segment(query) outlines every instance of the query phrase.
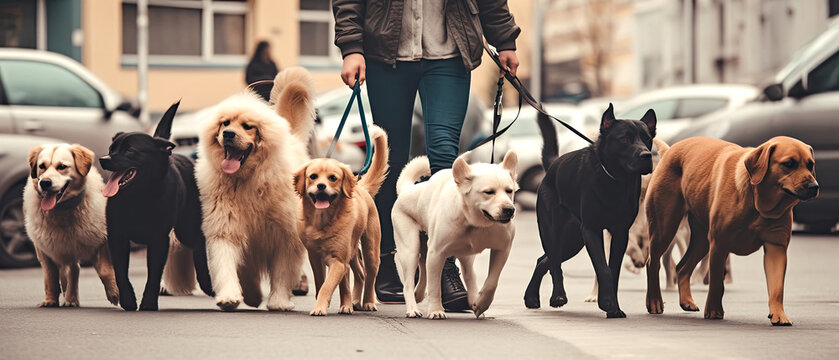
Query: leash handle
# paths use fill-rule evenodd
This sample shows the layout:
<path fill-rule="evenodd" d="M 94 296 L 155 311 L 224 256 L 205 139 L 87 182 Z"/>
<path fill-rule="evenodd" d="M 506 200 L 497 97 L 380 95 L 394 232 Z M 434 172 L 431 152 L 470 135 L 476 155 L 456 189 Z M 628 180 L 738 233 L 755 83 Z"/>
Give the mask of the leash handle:
<path fill-rule="evenodd" d="M 357 100 L 357 101 L 362 128 L 365 139 L 365 144 L 366 156 L 364 165 L 358 174 L 359 177 L 367 172 L 371 164 L 373 152 L 373 145 L 370 139 L 369 132 L 367 126 L 361 93 L 361 86 L 357 75 L 356 77 L 356 81 L 353 87 L 353 91 L 335 134 L 326 154 L 326 158 L 331 158 L 353 105 L 354 101 Z"/>

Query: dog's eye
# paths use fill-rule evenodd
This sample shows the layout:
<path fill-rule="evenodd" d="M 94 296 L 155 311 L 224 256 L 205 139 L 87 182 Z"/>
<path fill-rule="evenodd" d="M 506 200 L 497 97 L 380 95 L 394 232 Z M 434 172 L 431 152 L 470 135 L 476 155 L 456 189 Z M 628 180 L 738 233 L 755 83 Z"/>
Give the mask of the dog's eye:
<path fill-rule="evenodd" d="M 318 178 L 318 175 L 316 174 L 312 174 L 308 177 L 312 180 L 314 180 Z"/>
<path fill-rule="evenodd" d="M 333 182 L 337 181 L 337 177 L 334 175 L 330 175 L 328 178 L 329 181 Z"/>
<path fill-rule="evenodd" d="M 247 131 L 252 129 L 253 127 L 245 123 L 242 124 L 243 129 Z"/>
<path fill-rule="evenodd" d="M 59 164 L 56 168 L 58 169 L 56 170 L 63 170 L 67 169 L 67 166 L 63 164 Z"/>
<path fill-rule="evenodd" d="M 43 170 L 43 169 L 47 169 L 46 168 L 44 164 L 40 164 L 38 167 Z"/>
<path fill-rule="evenodd" d="M 224 120 L 222 123 L 223 127 L 224 125 L 225 127 L 230 125 L 230 120 Z"/>
<path fill-rule="evenodd" d="M 782 165 L 790 169 L 794 169 L 796 168 L 798 163 L 792 160 L 788 160 L 788 161 L 782 163 Z"/>
<path fill-rule="evenodd" d="M 814 167 L 814 163 L 813 161 L 809 161 L 807 164 L 807 169 L 811 171 L 812 171 Z"/>
<path fill-rule="evenodd" d="M 513 190 L 511 189 L 507 189 L 504 191 L 508 194 L 512 194 L 513 192 Z"/>
<path fill-rule="evenodd" d="M 495 190 L 487 190 L 483 192 L 485 193 L 484 194 L 490 195 L 494 195 L 495 194 Z"/>

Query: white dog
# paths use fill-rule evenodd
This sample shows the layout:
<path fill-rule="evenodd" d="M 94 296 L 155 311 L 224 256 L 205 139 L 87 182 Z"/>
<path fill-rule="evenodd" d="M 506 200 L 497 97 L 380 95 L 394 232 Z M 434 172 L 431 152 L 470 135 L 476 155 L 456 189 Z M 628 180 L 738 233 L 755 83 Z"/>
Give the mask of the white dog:
<path fill-rule="evenodd" d="M 493 300 L 500 274 L 510 252 L 515 231 L 512 221 L 515 211 L 513 196 L 518 187 L 516 180 L 517 155 L 510 150 L 500 165 L 482 164 L 468 165 L 462 156 L 456 159 L 451 170 L 441 170 L 425 182 L 415 184 L 421 177 L 430 175 L 429 161 L 424 157 L 416 158 L 406 165 L 397 182 L 397 192 L 399 196 L 394 205 L 392 213 L 395 241 L 397 249 L 396 258 L 398 273 L 403 284 L 408 317 L 422 317 L 416 302 L 421 301 L 428 283 L 428 319 L 446 319 L 441 297 L 441 279 L 444 262 L 449 255 L 457 257 L 462 267 L 470 304 L 477 318 L 486 311 Z M 487 248 L 491 249 L 488 276 L 482 289 L 478 292 L 473 264 L 475 255 Z M 415 290 L 414 277 L 418 264 L 420 268 L 419 282 Z M 428 238 L 427 243 L 420 243 L 420 231 L 427 232 Z"/>
<path fill-rule="evenodd" d="M 267 303 L 268 310 L 290 311 L 295 305 L 290 301 L 292 286 L 298 282 L 305 249 L 297 233 L 297 209 L 299 198 L 292 186 L 292 173 L 310 158 L 306 148 L 314 121 L 312 78 L 303 68 L 288 68 L 276 76 L 271 97 L 272 106 L 262 100 L 255 93 L 247 91 L 224 100 L 208 113 L 200 133 L 199 158 L 196 164 L 196 177 L 201 197 L 203 212 L 203 230 L 207 241 L 208 261 L 217 305 L 224 310 L 233 310 L 242 302 L 256 308 L 262 303 L 261 278 L 266 273 L 270 282 L 270 292 Z"/>

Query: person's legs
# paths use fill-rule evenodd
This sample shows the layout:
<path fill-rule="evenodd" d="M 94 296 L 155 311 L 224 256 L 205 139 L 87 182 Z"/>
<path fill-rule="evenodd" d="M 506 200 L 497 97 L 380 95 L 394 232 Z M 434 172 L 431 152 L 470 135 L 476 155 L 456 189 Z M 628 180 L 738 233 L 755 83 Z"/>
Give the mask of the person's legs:
<path fill-rule="evenodd" d="M 426 147 L 432 173 L 451 167 L 458 155 L 461 130 L 467 110 L 470 86 L 470 73 L 465 69 L 461 58 L 440 60 L 422 60 L 423 71 L 419 86 L 420 97 L 422 102 Z M 442 299 L 445 310 L 469 310 L 468 294 L 460 278 L 460 274 L 454 262 L 454 258 L 450 257 L 445 262 L 442 279 Z"/>
<path fill-rule="evenodd" d="M 381 246 L 382 259 L 376 282 L 376 292 L 380 302 L 405 302 L 402 293 L 402 285 L 398 277 L 393 258 L 395 247 L 391 211 L 396 198 L 396 180 L 409 159 L 413 107 L 416 96 L 420 73 L 420 63 L 400 62 L 395 66 L 373 61 L 367 61 L 367 90 L 374 123 L 386 131 L 390 140 L 389 173 L 375 199 L 382 231 Z"/>

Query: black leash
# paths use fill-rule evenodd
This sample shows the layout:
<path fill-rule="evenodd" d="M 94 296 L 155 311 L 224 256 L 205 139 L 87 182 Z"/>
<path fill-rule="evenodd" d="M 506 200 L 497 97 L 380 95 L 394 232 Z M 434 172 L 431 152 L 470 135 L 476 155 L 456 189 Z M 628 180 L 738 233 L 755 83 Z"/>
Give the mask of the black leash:
<path fill-rule="evenodd" d="M 498 87 L 494 105 L 493 134 L 483 140 L 469 149 L 472 150 L 489 142 L 493 142 L 492 157 L 494 161 L 494 140 L 505 133 L 515 122 L 518 118 L 518 114 L 507 126 L 498 131 L 501 114 L 501 108 L 500 103 L 504 78 L 516 89 L 519 94 L 519 111 L 523 100 L 537 111 L 551 119 L 558 122 L 578 136 L 592 144 L 595 142 L 567 123 L 551 115 L 546 111 L 541 103 L 533 97 L 531 93 L 524 87 L 519 78 L 509 73 L 500 62 L 498 53 L 492 49 L 484 41 L 483 45 L 485 50 L 505 76 L 497 82 Z"/>

